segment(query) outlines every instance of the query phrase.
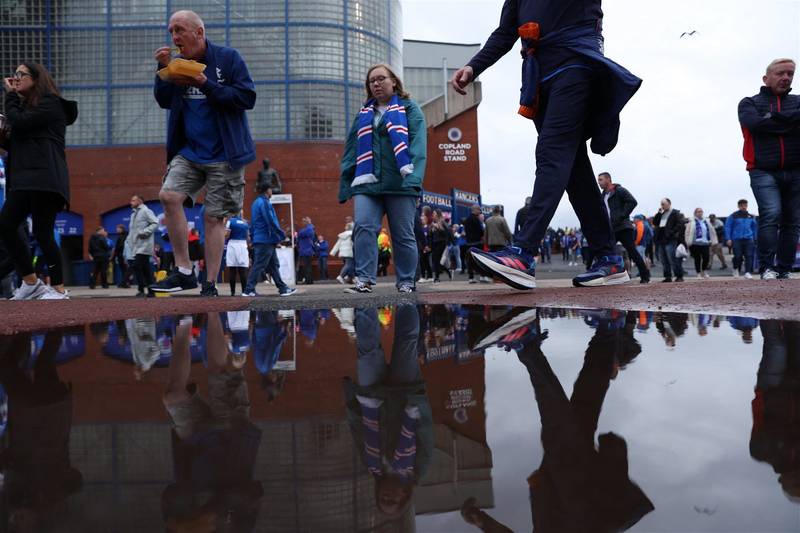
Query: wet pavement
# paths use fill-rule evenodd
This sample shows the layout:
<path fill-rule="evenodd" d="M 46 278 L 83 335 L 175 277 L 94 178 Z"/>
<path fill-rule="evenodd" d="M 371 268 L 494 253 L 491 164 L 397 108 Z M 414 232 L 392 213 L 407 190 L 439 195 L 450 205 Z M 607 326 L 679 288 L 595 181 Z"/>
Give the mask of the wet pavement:
<path fill-rule="evenodd" d="M 363 309 L 240 310 L 102 322 L 0 337 L 3 448 L 0 529 L 16 531 L 140 532 L 145 531 L 479 531 L 476 523 L 491 531 L 651 531 L 784 532 L 800 530 L 800 322 L 705 314 L 460 305 L 376 305 Z"/>

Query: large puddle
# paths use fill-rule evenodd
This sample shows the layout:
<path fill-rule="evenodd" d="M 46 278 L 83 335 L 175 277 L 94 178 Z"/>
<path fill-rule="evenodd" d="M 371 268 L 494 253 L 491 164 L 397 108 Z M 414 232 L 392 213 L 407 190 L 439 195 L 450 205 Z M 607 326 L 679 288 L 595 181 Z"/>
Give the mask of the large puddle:
<path fill-rule="evenodd" d="M 479 531 L 477 523 L 489 531 L 800 531 L 800 323 L 705 315 L 461 306 L 402 306 L 382 308 L 223 313 L 121 321 L 0 338 L 0 377 L 2 381 L 2 529 L 41 532 L 260 531 Z"/>

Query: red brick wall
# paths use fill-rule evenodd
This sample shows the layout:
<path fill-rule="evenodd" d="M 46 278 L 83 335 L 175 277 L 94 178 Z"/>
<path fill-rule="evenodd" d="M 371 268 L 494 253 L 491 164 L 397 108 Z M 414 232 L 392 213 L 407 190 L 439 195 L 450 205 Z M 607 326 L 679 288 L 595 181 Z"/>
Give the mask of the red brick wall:
<path fill-rule="evenodd" d="M 452 188 L 456 188 L 470 192 L 480 193 L 480 169 L 478 153 L 478 120 L 476 107 L 457 116 L 434 128 L 428 128 L 428 155 L 424 188 L 429 191 L 438 193 L 449 194 Z M 465 151 L 466 161 L 444 161 L 446 153 L 439 145 L 468 144 L 472 147 Z M 455 143 L 448 138 L 448 131 L 452 128 L 458 128 L 462 134 L 462 139 Z"/>
<path fill-rule="evenodd" d="M 299 224 L 302 216 L 310 216 L 319 233 L 323 234 L 333 247 L 336 236 L 343 228 L 344 217 L 352 213 L 352 204 L 339 205 L 338 200 L 339 162 L 343 146 L 341 142 L 318 141 L 314 142 L 274 142 L 257 143 L 257 160 L 249 165 L 246 172 L 245 216 L 249 218 L 250 206 L 254 198 L 253 187 L 263 157 L 269 157 L 271 164 L 281 175 L 285 192 L 294 194 L 295 223 Z M 83 215 L 86 236 L 100 223 L 100 214 L 126 204 L 133 194 L 140 193 L 148 200 L 157 198 L 166 165 L 164 146 L 151 146 L 107 148 L 72 148 L 67 151 L 71 182 L 72 210 Z M 480 180 L 477 133 L 477 107 L 435 128 L 429 128 L 428 163 L 424 186 L 426 190 L 448 194 L 453 187 L 473 192 L 480 192 Z M 464 138 L 459 142 L 472 144 L 466 162 L 444 162 L 440 143 L 450 143 L 446 133 L 453 127 L 459 127 Z M 288 222 L 288 210 L 278 208 L 278 214 Z"/>

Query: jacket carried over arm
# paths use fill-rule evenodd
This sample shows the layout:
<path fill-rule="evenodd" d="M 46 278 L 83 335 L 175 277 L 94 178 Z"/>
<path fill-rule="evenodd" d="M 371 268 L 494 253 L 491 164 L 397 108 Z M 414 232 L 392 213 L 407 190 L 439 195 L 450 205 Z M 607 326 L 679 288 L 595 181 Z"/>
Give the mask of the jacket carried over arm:
<path fill-rule="evenodd" d="M 214 109 L 226 159 L 230 167 L 234 169 L 242 167 L 255 160 L 255 147 L 252 140 L 245 111 L 253 109 L 256 99 L 255 86 L 245 63 L 238 52 L 232 48 L 219 46 L 207 40 L 207 49 L 205 58 L 207 82 L 198 89 L 206 96 L 208 104 Z M 161 108 L 169 110 L 167 141 L 167 162 L 170 162 L 186 143 L 184 124 L 182 99 L 185 88 L 161 79 L 156 74 L 154 90 L 155 99 Z"/>
<path fill-rule="evenodd" d="M 409 139 L 409 155 L 414 168 L 413 172 L 403 177 L 398 169 L 393 147 L 386 124 L 386 115 L 383 116 L 373 136 L 373 172 L 379 181 L 375 183 L 362 184 L 351 188 L 351 184 L 355 176 L 358 141 L 359 115 L 355 117 L 346 142 L 341 162 L 339 202 L 344 203 L 356 194 L 383 195 L 421 196 L 427 157 L 427 129 L 423 113 L 416 103 L 407 99 L 400 99 L 400 104 L 405 107 Z"/>

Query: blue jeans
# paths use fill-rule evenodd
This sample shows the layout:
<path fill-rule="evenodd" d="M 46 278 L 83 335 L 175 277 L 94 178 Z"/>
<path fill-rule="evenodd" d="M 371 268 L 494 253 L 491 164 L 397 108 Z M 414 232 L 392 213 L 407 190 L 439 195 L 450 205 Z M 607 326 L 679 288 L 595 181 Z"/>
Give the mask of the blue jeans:
<path fill-rule="evenodd" d="M 418 255 L 417 245 L 414 233 L 414 219 L 416 215 L 416 196 L 375 196 L 360 194 L 354 197 L 354 212 L 355 226 L 353 235 L 355 268 L 356 276 L 360 282 L 376 284 L 378 250 L 377 241 L 384 213 L 388 218 L 393 248 L 397 286 L 407 285 L 414 287 Z"/>
<path fill-rule="evenodd" d="M 253 264 L 250 270 L 244 292 L 249 293 L 255 292 L 256 285 L 263 271 L 267 271 L 281 294 L 288 290 L 288 286 L 282 281 L 279 270 L 279 262 L 277 257 L 275 244 L 253 243 L 254 251 L 254 255 Z"/>
<path fill-rule="evenodd" d="M 328 280 L 328 256 L 319 256 L 318 259 L 320 275 L 320 280 Z"/>
<path fill-rule="evenodd" d="M 343 263 L 344 263 L 339 275 L 340 277 L 344 278 L 351 277 L 351 278 L 355 277 L 354 261 L 352 257 L 342 257 Z"/>
<path fill-rule="evenodd" d="M 753 269 L 753 263 L 755 247 L 755 244 L 752 239 L 738 239 L 733 241 L 733 270 L 740 272 L 743 265 L 745 272 L 752 273 Z M 772 262 L 771 261 L 766 264 L 771 266 Z"/>
<path fill-rule="evenodd" d="M 663 273 L 665 278 L 671 278 L 674 272 L 675 278 L 683 278 L 684 274 L 682 263 L 682 259 L 677 258 L 675 252 L 678 244 L 677 242 L 663 243 L 659 248 L 661 253 L 660 257 L 663 268 Z"/>
<path fill-rule="evenodd" d="M 400 305 L 396 308 L 394 337 L 390 364 L 386 364 L 385 355 L 381 343 L 381 329 L 377 314 L 377 309 L 355 309 L 355 326 L 357 341 L 357 362 L 358 382 L 360 386 L 367 387 L 381 384 L 396 385 L 410 384 L 422 381 L 422 375 L 418 359 L 419 319 L 418 308 L 414 305 Z"/>
<path fill-rule="evenodd" d="M 757 170 L 750 170 L 751 186 L 759 208 L 758 231 L 758 256 L 761 273 L 767 268 L 774 268 L 779 272 L 790 272 L 795 260 L 796 246 L 800 232 L 800 170 L 770 173 Z"/>

